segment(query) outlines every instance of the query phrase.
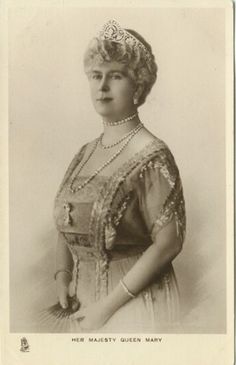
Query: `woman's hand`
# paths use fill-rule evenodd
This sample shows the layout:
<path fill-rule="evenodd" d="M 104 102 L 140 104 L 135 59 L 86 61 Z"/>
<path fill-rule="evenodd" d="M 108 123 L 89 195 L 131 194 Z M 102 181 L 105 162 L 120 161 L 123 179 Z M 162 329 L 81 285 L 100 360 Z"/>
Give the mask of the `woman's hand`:
<path fill-rule="evenodd" d="M 112 314 L 109 310 L 104 300 L 100 300 L 100 301 L 92 304 L 86 307 L 81 309 L 70 316 L 70 319 L 77 320 L 81 323 L 80 324 L 81 329 L 88 330 L 95 330 L 101 328 L 111 316 Z"/>

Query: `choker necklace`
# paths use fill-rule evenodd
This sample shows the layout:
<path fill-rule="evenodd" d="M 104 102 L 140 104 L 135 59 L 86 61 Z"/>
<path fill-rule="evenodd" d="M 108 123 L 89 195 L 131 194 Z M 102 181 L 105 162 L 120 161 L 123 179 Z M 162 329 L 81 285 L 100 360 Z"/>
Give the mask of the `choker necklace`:
<path fill-rule="evenodd" d="M 97 138 L 93 148 L 86 160 L 82 164 L 79 169 L 79 170 L 72 179 L 69 188 L 72 193 L 76 193 L 82 189 L 92 180 L 107 166 L 113 162 L 122 152 L 135 135 L 143 128 L 143 124 L 141 122 L 140 124 L 132 130 L 132 134 L 129 135 L 126 140 L 116 153 L 115 153 L 105 162 L 100 167 L 95 170 L 93 174 L 86 179 L 83 183 L 78 186 L 74 188 L 73 185 L 78 175 L 79 175 L 83 168 L 92 156 L 94 153 L 101 138 L 101 136 Z"/>
<path fill-rule="evenodd" d="M 104 145 L 103 141 L 102 141 L 104 134 L 104 133 L 101 134 L 99 142 L 100 142 L 100 146 L 104 149 L 109 149 L 113 147 L 114 147 L 119 144 L 126 139 L 136 131 L 137 128 L 138 130 L 141 124 L 142 126 L 142 124 L 140 121 L 134 128 L 123 136 L 117 141 L 113 143 L 108 145 Z"/>
<path fill-rule="evenodd" d="M 138 117 L 138 112 L 136 112 L 132 115 L 127 117 L 128 118 L 123 119 L 113 122 L 103 122 L 104 126 L 115 126 L 123 124 L 129 121 L 134 119 L 137 115 Z"/>

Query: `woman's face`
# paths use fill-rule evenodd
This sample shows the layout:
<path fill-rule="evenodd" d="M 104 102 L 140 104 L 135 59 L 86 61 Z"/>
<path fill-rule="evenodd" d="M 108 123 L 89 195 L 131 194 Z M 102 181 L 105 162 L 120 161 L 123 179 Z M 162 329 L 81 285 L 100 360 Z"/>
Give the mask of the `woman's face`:
<path fill-rule="evenodd" d="M 121 119 L 134 112 L 136 109 L 133 102 L 133 98 L 135 90 L 135 86 L 132 80 L 128 76 L 125 64 L 117 62 L 103 62 L 103 63 L 93 65 L 88 75 L 92 101 L 96 111 L 105 119 L 109 119 L 111 121 Z"/>

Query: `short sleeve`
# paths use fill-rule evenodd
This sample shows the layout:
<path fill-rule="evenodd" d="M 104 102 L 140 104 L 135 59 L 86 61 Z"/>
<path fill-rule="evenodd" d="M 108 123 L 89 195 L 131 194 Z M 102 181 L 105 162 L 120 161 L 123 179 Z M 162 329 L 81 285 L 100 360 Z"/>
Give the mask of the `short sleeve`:
<path fill-rule="evenodd" d="M 167 147 L 157 152 L 155 156 L 142 167 L 139 176 L 139 187 L 140 185 L 139 202 L 140 210 L 152 240 L 155 241 L 159 231 L 168 224 L 174 220 L 176 225 L 176 233 L 182 243 L 184 241 L 186 226 L 185 205 L 184 201 L 182 185 L 178 169 L 173 156 Z"/>

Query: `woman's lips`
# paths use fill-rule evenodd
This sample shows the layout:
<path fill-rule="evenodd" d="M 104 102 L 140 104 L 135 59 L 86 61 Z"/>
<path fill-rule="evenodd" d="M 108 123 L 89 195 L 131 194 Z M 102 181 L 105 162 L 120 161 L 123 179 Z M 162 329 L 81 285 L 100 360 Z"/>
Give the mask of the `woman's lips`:
<path fill-rule="evenodd" d="M 97 101 L 106 103 L 107 102 L 111 101 L 112 99 L 113 98 L 106 97 L 104 98 L 98 98 Z"/>

